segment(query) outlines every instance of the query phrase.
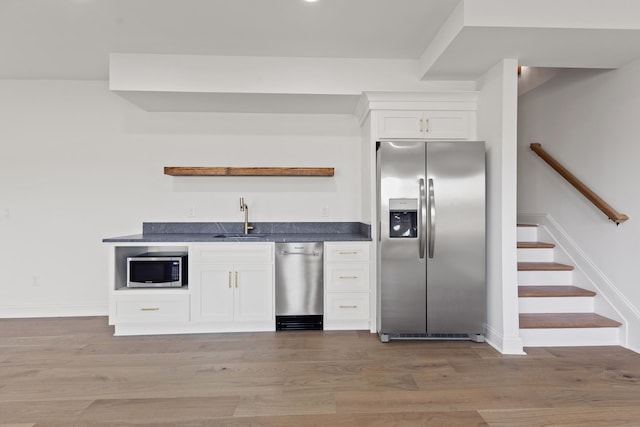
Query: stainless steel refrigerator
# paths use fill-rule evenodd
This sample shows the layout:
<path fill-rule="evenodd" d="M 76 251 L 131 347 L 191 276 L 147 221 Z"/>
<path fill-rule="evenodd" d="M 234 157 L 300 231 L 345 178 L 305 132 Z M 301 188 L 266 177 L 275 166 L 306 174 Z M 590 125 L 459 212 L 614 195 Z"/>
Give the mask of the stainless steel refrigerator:
<path fill-rule="evenodd" d="M 468 339 L 484 342 L 486 320 L 485 239 L 485 144 L 479 141 L 426 142 L 422 141 L 386 141 L 378 143 L 377 158 L 379 232 L 378 253 L 379 276 L 378 303 L 379 315 L 378 332 L 383 343 L 393 339 Z"/>

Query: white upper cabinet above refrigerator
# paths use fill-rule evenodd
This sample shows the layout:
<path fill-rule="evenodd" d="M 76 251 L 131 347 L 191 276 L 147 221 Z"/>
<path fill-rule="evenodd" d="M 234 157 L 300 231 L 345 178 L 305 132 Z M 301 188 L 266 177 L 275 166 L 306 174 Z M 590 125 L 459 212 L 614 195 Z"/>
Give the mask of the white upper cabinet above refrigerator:
<path fill-rule="evenodd" d="M 394 111 L 378 111 L 378 137 L 385 139 L 411 138 L 414 139 L 456 139 L 465 140 L 471 138 L 471 113 L 468 111 L 417 111 L 398 110 Z"/>

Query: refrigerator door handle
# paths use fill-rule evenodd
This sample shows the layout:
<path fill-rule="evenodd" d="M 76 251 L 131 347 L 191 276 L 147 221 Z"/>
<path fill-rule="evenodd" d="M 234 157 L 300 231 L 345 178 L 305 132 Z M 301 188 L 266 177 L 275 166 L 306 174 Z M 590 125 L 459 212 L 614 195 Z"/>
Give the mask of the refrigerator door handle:
<path fill-rule="evenodd" d="M 435 242 L 436 211 L 433 179 L 429 178 L 428 181 L 429 201 L 428 220 L 429 227 L 428 232 L 428 258 L 434 258 Z"/>
<path fill-rule="evenodd" d="M 418 234 L 419 238 L 418 240 L 419 250 L 419 258 L 422 259 L 425 257 L 425 237 L 427 226 L 426 220 L 427 220 L 426 202 L 425 185 L 424 179 L 419 179 L 419 210 L 418 208 L 419 222 Z"/>

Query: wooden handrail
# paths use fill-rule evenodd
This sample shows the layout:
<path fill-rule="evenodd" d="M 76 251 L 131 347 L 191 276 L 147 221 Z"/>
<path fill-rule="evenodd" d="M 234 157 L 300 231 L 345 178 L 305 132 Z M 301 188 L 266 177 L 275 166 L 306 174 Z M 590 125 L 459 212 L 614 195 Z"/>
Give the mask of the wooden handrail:
<path fill-rule="evenodd" d="M 582 182 L 571 173 L 542 148 L 540 143 L 531 143 L 530 148 L 572 185 L 608 217 L 612 221 L 618 225 L 623 222 L 629 219 L 627 215 L 619 213 L 603 200 Z"/>

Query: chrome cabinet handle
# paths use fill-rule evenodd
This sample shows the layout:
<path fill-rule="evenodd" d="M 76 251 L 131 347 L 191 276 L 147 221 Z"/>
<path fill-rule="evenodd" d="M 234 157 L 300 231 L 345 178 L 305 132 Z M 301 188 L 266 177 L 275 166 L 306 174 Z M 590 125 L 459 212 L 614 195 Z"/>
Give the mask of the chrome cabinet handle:
<path fill-rule="evenodd" d="M 356 279 L 359 277 L 357 276 L 339 276 L 340 279 Z"/>
<path fill-rule="evenodd" d="M 346 309 L 348 308 L 353 309 L 357 308 L 357 305 L 340 305 L 341 310 L 342 309 Z"/>
<path fill-rule="evenodd" d="M 232 288 L 232 273 L 230 270 L 228 273 L 228 287 L 231 288 Z"/>
<path fill-rule="evenodd" d="M 423 132 L 423 118 L 421 118 L 419 119 L 420 127 L 420 132 Z"/>
<path fill-rule="evenodd" d="M 358 253 L 357 251 L 340 251 L 339 254 L 342 255 L 354 255 Z"/>
<path fill-rule="evenodd" d="M 235 288 L 238 288 L 239 286 L 239 276 L 237 270 L 235 273 Z"/>
<path fill-rule="evenodd" d="M 426 203 L 425 186 L 424 179 L 420 178 L 419 181 L 419 207 L 418 212 L 419 218 L 418 223 L 418 232 L 419 258 L 423 259 L 425 255 L 425 234 L 427 226 L 426 223 Z"/>
<path fill-rule="evenodd" d="M 429 119 L 427 118 L 425 118 L 425 129 L 424 131 L 428 133 L 429 131 Z"/>
<path fill-rule="evenodd" d="M 158 311 L 161 309 L 158 307 L 144 307 L 139 309 L 141 310 L 139 311 Z"/>
<path fill-rule="evenodd" d="M 433 259 L 435 248 L 435 238 L 436 216 L 436 211 L 434 189 L 433 179 L 428 179 L 429 193 L 429 208 L 428 212 L 429 216 L 428 224 L 429 222 L 428 239 L 429 239 L 428 246 L 428 257 Z"/>

